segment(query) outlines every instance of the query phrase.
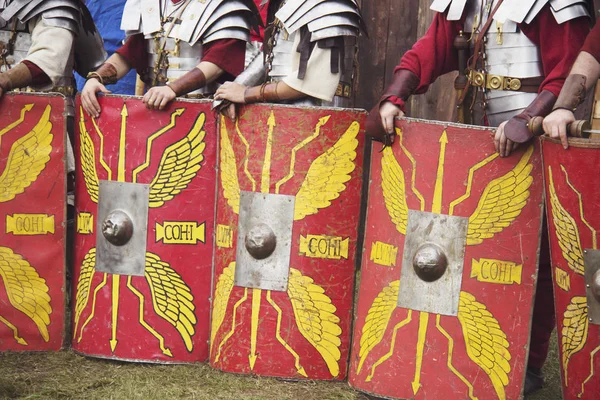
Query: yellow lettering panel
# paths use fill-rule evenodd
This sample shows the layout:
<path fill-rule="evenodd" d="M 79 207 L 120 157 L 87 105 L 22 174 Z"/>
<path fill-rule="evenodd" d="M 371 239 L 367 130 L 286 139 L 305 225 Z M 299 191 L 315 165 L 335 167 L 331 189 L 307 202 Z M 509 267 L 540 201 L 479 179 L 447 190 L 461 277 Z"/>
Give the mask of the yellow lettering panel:
<path fill-rule="evenodd" d="M 518 265 L 513 262 L 482 258 L 478 261 L 473 258 L 472 263 L 471 278 L 476 278 L 480 282 L 510 285 L 515 284 L 521 284 L 522 278 L 522 265 Z"/>
<path fill-rule="evenodd" d="M 188 222 L 184 221 L 165 221 L 162 225 L 156 222 L 156 242 L 162 241 L 165 244 L 197 244 L 197 242 L 205 243 L 205 223 L 199 224 L 195 221 Z"/>
<path fill-rule="evenodd" d="M 380 265 L 390 267 L 395 267 L 398 251 L 398 247 L 393 246 L 382 242 L 376 241 L 372 245 L 370 260 Z"/>
<path fill-rule="evenodd" d="M 566 271 L 556 267 L 555 270 L 555 279 L 557 286 L 558 286 L 563 290 L 567 292 L 570 291 L 570 275 Z"/>
<path fill-rule="evenodd" d="M 349 238 L 335 237 L 320 235 L 312 235 L 300 236 L 300 254 L 310 258 L 333 259 L 339 260 L 340 258 L 348 259 L 349 245 Z"/>
<path fill-rule="evenodd" d="M 86 212 L 82 212 L 77 214 L 77 232 L 83 234 L 92 234 L 94 225 L 94 216 L 90 213 Z"/>
<path fill-rule="evenodd" d="M 218 247 L 223 248 L 233 248 L 233 229 L 229 226 L 218 224 L 216 231 L 216 243 Z"/>
<path fill-rule="evenodd" d="M 45 235 L 49 233 L 54 234 L 55 230 L 55 223 L 53 215 L 39 214 L 15 214 L 6 216 L 6 233 L 12 233 L 15 235 Z"/>

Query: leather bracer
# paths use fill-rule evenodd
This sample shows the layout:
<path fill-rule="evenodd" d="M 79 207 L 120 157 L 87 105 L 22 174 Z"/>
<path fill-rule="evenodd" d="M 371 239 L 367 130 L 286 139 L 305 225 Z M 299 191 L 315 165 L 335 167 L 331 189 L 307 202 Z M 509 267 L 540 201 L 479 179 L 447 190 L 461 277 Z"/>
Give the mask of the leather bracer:
<path fill-rule="evenodd" d="M 574 74 L 567 77 L 557 100 L 552 110 L 561 109 L 566 109 L 574 112 L 579 104 L 580 104 L 585 100 L 586 94 L 586 81 L 587 79 L 585 75 Z"/>
<path fill-rule="evenodd" d="M 397 97 L 403 101 L 407 101 L 417 88 L 420 82 L 419 77 L 410 71 L 403 69 L 399 69 L 394 75 L 392 83 L 386 89 L 375 106 L 374 106 L 366 120 L 366 132 L 373 140 L 381 142 L 387 146 L 393 143 L 394 134 L 388 134 L 384 129 L 380 113 L 380 108 L 383 103 L 393 96 Z"/>
<path fill-rule="evenodd" d="M 4 92 L 9 91 L 13 89 L 26 87 L 30 85 L 32 81 L 32 75 L 29 69 L 24 63 L 19 63 L 10 69 L 6 72 L 0 74 L 0 87 Z"/>
<path fill-rule="evenodd" d="M 117 70 L 115 66 L 111 63 L 105 61 L 95 72 L 91 72 L 87 75 L 87 79 L 91 79 L 94 78 L 98 80 L 101 84 L 106 85 L 113 84 L 117 82 Z"/>
<path fill-rule="evenodd" d="M 201 88 L 206 85 L 206 79 L 205 75 L 203 71 L 196 67 L 189 71 L 185 74 L 176 80 L 168 84 L 168 85 L 175 93 L 177 97 L 179 97 L 186 94 Z"/>
<path fill-rule="evenodd" d="M 528 124 L 532 118 L 538 116 L 545 117 L 552 111 L 552 107 L 556 101 L 556 97 L 551 91 L 543 90 L 528 107 L 519 114 L 510 119 L 504 128 L 504 132 L 507 138 L 516 143 L 524 143 L 530 140 L 534 135 L 529 128 Z"/>

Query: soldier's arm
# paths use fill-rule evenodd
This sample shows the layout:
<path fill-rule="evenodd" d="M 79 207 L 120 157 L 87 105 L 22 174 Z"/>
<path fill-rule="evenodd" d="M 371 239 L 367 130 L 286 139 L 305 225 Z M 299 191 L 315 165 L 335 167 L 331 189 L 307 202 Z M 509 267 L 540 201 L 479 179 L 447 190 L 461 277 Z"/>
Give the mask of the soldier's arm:
<path fill-rule="evenodd" d="M 550 137 L 561 140 L 564 148 L 568 149 L 567 125 L 575 121 L 574 111 L 581 102 L 585 99 L 587 90 L 589 90 L 600 77 L 600 26 L 598 23 L 588 36 L 580 53 L 569 75 L 553 108 L 553 112 L 545 118 L 543 124 L 544 130 Z"/>
<path fill-rule="evenodd" d="M 149 109 L 163 110 L 167 104 L 176 98 L 203 87 L 212 82 L 222 78 L 233 79 L 244 69 L 244 63 L 246 46 L 244 41 L 235 39 L 222 39 L 203 45 L 204 54 L 201 62 L 194 68 L 178 79 L 170 83 L 166 86 L 150 88 L 144 96 L 143 101 Z"/>
<path fill-rule="evenodd" d="M 456 21 L 447 21 L 445 14 L 437 12 L 427 32 L 402 58 L 399 64 L 395 69 L 391 84 L 386 89 L 368 117 L 366 127 L 368 133 L 375 140 L 389 144 L 393 141 L 394 127 L 394 117 L 403 115 L 405 103 L 412 94 L 418 94 L 426 92 L 430 84 L 442 75 L 458 68 L 458 62 L 457 53 L 454 48 L 454 40 L 461 29 L 461 24 Z"/>
<path fill-rule="evenodd" d="M 545 76 L 535 100 L 521 113 L 512 118 L 506 123 L 501 124 L 496 135 L 496 147 L 501 156 L 508 156 L 519 143 L 524 143 L 531 139 L 533 135 L 528 128 L 529 121 L 535 116 L 545 116 L 550 113 L 568 74 L 589 31 L 589 20 L 586 16 L 578 18 L 559 24 L 553 16 L 549 4 L 545 7 L 530 25 L 521 23 L 520 27 L 525 35 L 539 47 Z"/>

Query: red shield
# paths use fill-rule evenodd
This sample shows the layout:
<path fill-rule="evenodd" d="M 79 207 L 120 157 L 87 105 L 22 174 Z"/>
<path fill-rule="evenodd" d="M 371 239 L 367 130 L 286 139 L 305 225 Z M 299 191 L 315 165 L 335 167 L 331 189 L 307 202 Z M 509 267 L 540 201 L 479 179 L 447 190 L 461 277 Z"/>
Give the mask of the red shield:
<path fill-rule="evenodd" d="M 306 108 L 266 105 L 244 107 L 238 123 L 222 119 L 220 134 L 220 178 L 218 184 L 214 301 L 212 319 L 211 350 L 211 365 L 223 371 L 293 378 L 328 379 L 344 379 L 346 375 L 353 302 L 355 253 L 360 204 L 364 112 L 335 109 Z M 239 287 L 234 285 L 240 191 L 257 192 L 295 196 L 291 244 L 287 291 L 276 291 Z"/>
<path fill-rule="evenodd" d="M 508 158 L 499 158 L 495 152 L 489 129 L 436 123 L 406 119 L 397 122 L 398 135 L 393 146 L 380 152 L 377 145 L 373 153 L 364 254 L 350 370 L 350 383 L 355 388 L 381 396 L 400 399 L 422 399 L 451 394 L 451 398 L 515 399 L 520 397 L 524 379 L 541 223 L 542 179 L 538 144 L 527 145 Z M 410 236 L 409 209 L 468 218 L 463 262 L 462 283 L 445 291 L 456 293 L 458 305 L 455 317 L 397 307 L 404 252 L 414 251 L 403 246 Z M 438 307 L 444 300 L 434 297 L 423 299 Z"/>
<path fill-rule="evenodd" d="M 212 228 L 214 223 L 216 143 L 214 117 L 210 113 L 210 102 L 176 101 L 163 112 L 148 111 L 138 98 L 106 96 L 100 99 L 102 113 L 99 119 L 90 118 L 80 107 L 79 98 L 77 102 L 77 158 L 81 168 L 77 169 L 76 246 L 73 305 L 73 349 L 86 355 L 138 361 L 172 362 L 190 362 L 203 361 L 208 357 L 209 307 L 212 270 Z M 113 275 L 96 271 L 96 241 L 98 206 L 98 187 L 101 180 L 150 184 L 150 189 L 144 276 Z"/>
<path fill-rule="evenodd" d="M 570 139 L 570 147 L 566 152 L 559 142 L 546 138 L 542 141 L 546 190 L 547 214 L 549 221 L 550 243 L 554 280 L 555 305 L 558 330 L 560 357 L 562 371 L 563 393 L 565 399 L 597 399 L 600 389 L 600 331 L 597 318 L 595 323 L 590 320 L 593 312 L 588 312 L 588 305 L 595 306 L 600 304 L 589 304 L 586 295 L 586 281 L 584 275 L 587 266 L 584 261 L 586 254 L 598 250 L 598 236 L 597 231 L 600 227 L 600 183 L 595 175 L 600 161 L 600 144 L 586 139 Z"/>
<path fill-rule="evenodd" d="M 0 283 L 0 332 L 0 351 L 59 350 L 62 346 L 64 325 L 65 223 L 66 199 L 64 151 L 66 138 L 65 99 L 61 96 L 21 95 L 6 95 L 0 102 L 0 224 Z"/>

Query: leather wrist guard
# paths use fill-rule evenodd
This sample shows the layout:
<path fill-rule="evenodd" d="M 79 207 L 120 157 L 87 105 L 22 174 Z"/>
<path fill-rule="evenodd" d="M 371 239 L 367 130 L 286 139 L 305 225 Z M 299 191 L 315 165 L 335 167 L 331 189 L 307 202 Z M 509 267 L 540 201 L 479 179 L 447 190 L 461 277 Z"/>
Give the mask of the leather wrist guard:
<path fill-rule="evenodd" d="M 392 145 L 394 134 L 388 134 L 384 129 L 380 114 L 380 107 L 390 96 L 395 96 L 405 101 L 414 93 L 420 82 L 419 77 L 410 71 L 401 69 L 394 74 L 393 80 L 372 110 L 367 118 L 365 126 L 367 135 L 376 141 L 382 142 L 385 146 Z"/>
<path fill-rule="evenodd" d="M 585 87 L 587 78 L 583 75 L 578 74 L 574 74 L 567 77 L 557 100 L 552 110 L 561 109 L 566 109 L 571 111 L 575 111 L 578 105 L 584 101 L 586 94 L 586 89 Z"/>
<path fill-rule="evenodd" d="M 186 94 L 206 86 L 206 78 L 204 73 L 198 68 L 196 67 L 191 70 L 176 80 L 168 84 L 168 85 L 175 93 L 178 97 Z"/>
<path fill-rule="evenodd" d="M 29 69 L 24 63 L 19 63 L 6 72 L 0 74 L 0 87 L 4 92 L 9 91 L 13 89 L 25 87 L 31 84 L 32 80 L 32 75 Z"/>
<path fill-rule="evenodd" d="M 278 102 L 281 100 L 277 92 L 279 82 L 273 82 L 271 83 L 265 83 L 260 86 L 251 87 L 247 87 L 244 93 L 244 103 L 247 104 L 259 102 Z"/>
<path fill-rule="evenodd" d="M 529 123 L 533 117 L 539 116 L 544 117 L 548 115 L 552 111 L 552 107 L 556 101 L 556 97 L 551 91 L 543 90 L 530 105 L 519 114 L 510 119 L 504 128 L 504 132 L 507 138 L 516 143 L 524 143 L 531 139 L 534 135 L 529 128 Z"/>
<path fill-rule="evenodd" d="M 89 80 L 93 78 L 97 79 L 100 83 L 104 85 L 113 84 L 117 82 L 117 70 L 115 66 L 111 63 L 105 62 L 95 71 L 88 74 L 86 78 Z"/>

